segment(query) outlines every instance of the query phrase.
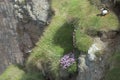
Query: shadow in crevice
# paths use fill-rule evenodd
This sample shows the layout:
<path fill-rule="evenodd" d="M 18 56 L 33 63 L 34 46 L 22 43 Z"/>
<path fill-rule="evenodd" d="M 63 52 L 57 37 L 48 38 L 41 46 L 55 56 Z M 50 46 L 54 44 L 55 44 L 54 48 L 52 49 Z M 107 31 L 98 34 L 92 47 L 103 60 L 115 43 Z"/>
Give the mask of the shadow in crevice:
<path fill-rule="evenodd" d="M 106 33 L 108 41 L 109 41 L 109 47 L 113 52 L 117 50 L 120 45 L 119 41 L 120 39 L 120 1 L 116 1 L 116 2 L 115 4 L 112 0 L 111 2 L 110 9 L 113 11 L 118 19 L 119 25 L 118 24 L 118 29 L 116 30 L 112 30 Z"/>
<path fill-rule="evenodd" d="M 117 3 L 112 5 L 113 7 L 113 12 L 115 13 L 119 20 L 120 22 L 120 2 L 115 2 Z"/>
<path fill-rule="evenodd" d="M 71 52 L 74 48 L 73 43 L 73 37 L 74 35 L 73 34 L 75 26 L 76 26 L 79 24 L 77 23 L 78 19 L 76 18 L 74 18 L 70 20 L 65 22 L 58 30 L 55 35 L 53 39 L 53 42 L 54 44 L 59 46 L 63 48 L 64 50 L 64 54 L 67 53 Z"/>
<path fill-rule="evenodd" d="M 77 18 L 74 18 L 70 19 L 65 22 L 64 23 L 56 32 L 55 36 L 53 38 L 53 44 L 54 44 L 58 46 L 59 46 L 64 49 L 64 51 L 62 55 L 67 54 L 70 52 L 75 50 L 74 43 L 74 36 L 75 36 L 74 32 L 75 28 L 79 25 L 78 24 L 79 19 Z M 75 79 L 75 75 L 78 73 L 71 74 L 73 73 L 68 73 L 68 76 L 64 77 L 61 75 L 60 76 L 62 80 L 68 80 L 66 79 L 73 80 Z"/>

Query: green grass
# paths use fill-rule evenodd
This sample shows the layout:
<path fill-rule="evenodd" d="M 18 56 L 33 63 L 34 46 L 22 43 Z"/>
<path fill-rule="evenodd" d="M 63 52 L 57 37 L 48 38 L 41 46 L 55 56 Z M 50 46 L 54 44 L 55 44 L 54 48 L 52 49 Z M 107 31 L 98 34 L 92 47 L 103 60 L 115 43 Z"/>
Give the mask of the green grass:
<path fill-rule="evenodd" d="M 76 45 L 77 45 L 77 47 L 80 51 L 87 52 L 88 49 L 89 49 L 89 47 L 90 47 L 93 41 L 91 37 L 83 33 L 80 32 L 78 32 L 78 34 L 76 34 L 76 38 L 79 38 L 78 40 L 76 40 Z M 77 30 L 76 33 L 77 33 Z M 81 37 L 80 36 L 81 36 Z M 80 37 L 80 38 L 79 37 Z"/>
<path fill-rule="evenodd" d="M 40 73 L 36 72 L 29 73 L 31 72 L 27 73 L 22 69 L 15 65 L 10 65 L 12 66 L 9 66 L 5 72 L 0 76 L 0 80 L 44 80 Z"/>
<path fill-rule="evenodd" d="M 105 79 L 106 80 L 120 80 L 120 53 L 118 53 L 114 54 L 114 55 L 111 60 L 113 60 L 110 62 L 114 63 L 111 65 L 113 66 L 111 70 L 108 71 L 106 76 Z"/>
<path fill-rule="evenodd" d="M 107 16 L 103 17 L 101 17 L 95 16 L 101 12 L 93 5 L 92 6 L 88 0 L 52 0 L 52 7 L 55 11 L 55 17 L 54 15 L 50 24 L 44 31 L 43 35 L 40 39 L 27 61 L 26 64 L 26 69 L 29 71 L 34 71 L 35 68 L 37 68 L 42 71 L 44 71 L 51 76 L 54 77 L 54 80 L 59 80 L 60 74 L 59 75 L 60 70 L 59 61 L 61 57 L 65 54 L 70 52 L 73 50 L 72 35 L 74 28 L 76 28 L 75 34 L 76 38 L 76 44 L 77 48 L 81 51 L 87 52 L 88 48 L 89 48 L 93 41 L 92 37 L 86 33 L 86 30 L 90 29 L 100 30 L 113 30 L 118 28 L 118 21 L 116 16 L 111 12 Z M 35 76 L 31 74 L 25 74 L 25 72 L 15 67 L 13 67 L 16 71 L 13 72 L 11 72 L 13 71 L 8 69 L 1 77 L 3 77 L 10 74 L 11 77 L 13 75 L 10 73 L 16 74 L 16 73 L 17 70 L 18 74 L 17 73 L 18 79 L 15 80 L 20 80 L 21 77 L 27 76 L 28 80 L 30 80 L 29 78 L 32 78 L 28 75 Z M 68 72 L 76 72 L 76 65 L 74 65 L 69 68 Z M 32 80 L 36 80 L 38 79 L 34 79 Z M 37 73 L 39 74 L 43 73 L 41 72 L 42 73 Z M 41 77 L 40 79 L 42 80 Z"/>
<path fill-rule="evenodd" d="M 120 80 L 120 67 L 118 68 L 114 68 L 108 72 L 108 74 L 106 76 L 105 80 Z"/>
<path fill-rule="evenodd" d="M 79 12 L 75 12 L 77 13 L 79 18 L 80 18 L 79 26 L 77 27 L 76 34 L 76 44 L 79 50 L 82 51 L 87 52 L 88 49 L 92 43 L 93 40 L 92 40 L 91 36 L 90 36 L 85 33 L 87 31 L 85 30 L 91 29 L 99 31 L 103 30 L 105 31 L 114 30 L 118 29 L 118 23 L 119 23 L 117 18 L 113 12 L 111 12 L 107 15 L 103 17 L 97 16 L 96 15 L 100 13 L 100 10 L 93 5 L 90 4 L 88 0 L 82 0 L 82 1 L 77 3 L 79 3 L 79 10 L 75 10 Z"/>
<path fill-rule="evenodd" d="M 42 62 L 47 63 L 49 62 L 51 64 L 47 67 L 51 68 L 49 69 L 51 73 L 52 72 L 51 74 L 53 74 L 57 76 L 59 71 L 59 61 L 62 56 L 67 53 L 71 52 L 73 50 L 72 39 L 73 25 L 71 24 L 71 20 L 70 22 L 68 21 L 61 21 L 61 18 L 57 18 L 57 20 L 56 21 L 52 21 L 52 23 L 50 25 L 45 31 L 43 35 L 44 35 L 41 39 L 37 44 L 37 46 L 33 51 L 33 52 L 29 58 L 27 64 L 29 67 L 32 63 L 32 65 L 37 65 L 37 64 Z"/>
<path fill-rule="evenodd" d="M 24 71 L 20 70 L 17 66 L 12 66 L 14 65 L 10 66 L 9 66 L 5 72 L 0 76 L 0 80 L 21 80 L 22 76 L 25 74 Z"/>
<path fill-rule="evenodd" d="M 89 48 L 93 41 L 92 37 L 88 35 L 84 32 L 88 29 L 94 29 L 99 31 L 100 30 L 113 30 L 118 28 L 118 21 L 116 16 L 111 12 L 107 16 L 103 17 L 101 17 L 95 16 L 101 12 L 93 5 L 92 6 L 88 0 L 62 0 L 60 1 L 56 0 L 52 0 L 52 7 L 55 11 L 55 15 L 52 20 L 50 25 L 45 29 L 45 31 L 37 44 L 36 48 L 33 49 L 33 53 L 30 56 L 27 62 L 27 66 L 31 67 L 31 64 L 35 66 L 36 66 L 42 62 L 43 62 L 48 66 L 50 74 L 52 74 L 57 77 L 59 76 L 59 61 L 62 56 L 67 53 L 73 50 L 72 35 L 73 29 L 76 28 L 75 37 L 76 35 L 76 45 L 80 51 L 82 51 L 87 52 L 88 48 Z M 50 64 L 47 64 L 48 63 Z M 73 71 L 74 73 L 74 70 Z"/>

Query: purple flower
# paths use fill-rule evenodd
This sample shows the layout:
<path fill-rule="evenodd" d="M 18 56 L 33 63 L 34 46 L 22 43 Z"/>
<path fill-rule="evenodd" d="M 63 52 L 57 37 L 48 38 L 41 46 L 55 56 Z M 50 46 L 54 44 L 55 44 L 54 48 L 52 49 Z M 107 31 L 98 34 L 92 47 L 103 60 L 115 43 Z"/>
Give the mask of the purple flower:
<path fill-rule="evenodd" d="M 63 68 L 64 69 L 66 69 L 68 67 L 64 65 Z"/>
<path fill-rule="evenodd" d="M 72 64 L 68 63 L 65 65 L 69 67 L 69 66 Z"/>
<path fill-rule="evenodd" d="M 60 63 L 61 67 L 64 69 L 68 68 L 70 66 L 74 63 L 75 63 L 75 61 L 74 54 L 72 53 L 70 53 L 65 55 L 61 58 Z"/>
<path fill-rule="evenodd" d="M 69 58 L 69 55 L 65 55 L 64 58 L 67 59 Z"/>
<path fill-rule="evenodd" d="M 74 62 L 76 60 L 72 58 L 68 59 L 72 62 Z"/>

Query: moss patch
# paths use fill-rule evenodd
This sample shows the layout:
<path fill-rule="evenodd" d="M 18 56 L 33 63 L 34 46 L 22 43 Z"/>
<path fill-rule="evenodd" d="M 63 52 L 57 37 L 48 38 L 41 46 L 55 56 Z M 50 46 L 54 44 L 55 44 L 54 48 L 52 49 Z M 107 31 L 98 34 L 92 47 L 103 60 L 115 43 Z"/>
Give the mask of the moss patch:
<path fill-rule="evenodd" d="M 25 72 L 22 68 L 21 70 L 18 66 L 14 65 L 10 65 L 12 66 L 9 66 L 5 72 L 0 76 L 0 80 L 44 80 L 42 75 L 38 72 Z"/>
<path fill-rule="evenodd" d="M 105 80 L 120 80 L 120 53 L 116 53 L 112 58 L 112 61 L 110 62 L 113 62 L 113 68 L 107 72 L 107 74 L 105 78 Z"/>

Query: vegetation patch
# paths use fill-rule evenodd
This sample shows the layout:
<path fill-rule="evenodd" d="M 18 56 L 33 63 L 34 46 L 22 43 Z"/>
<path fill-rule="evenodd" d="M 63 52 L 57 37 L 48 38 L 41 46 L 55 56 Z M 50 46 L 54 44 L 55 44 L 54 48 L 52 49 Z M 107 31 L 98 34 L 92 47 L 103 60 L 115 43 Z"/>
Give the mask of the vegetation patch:
<path fill-rule="evenodd" d="M 42 75 L 38 72 L 26 72 L 22 69 L 15 65 L 10 65 L 12 66 L 9 66 L 5 72 L 0 76 L 0 80 L 41 80 L 39 79 L 44 80 Z"/>
<path fill-rule="evenodd" d="M 120 80 L 120 67 L 116 68 L 111 69 L 113 70 L 108 71 L 108 75 L 107 73 L 105 80 Z"/>
<path fill-rule="evenodd" d="M 112 60 L 111 63 L 112 61 L 112 66 L 113 66 L 111 70 L 108 71 L 106 76 L 105 79 L 106 80 L 120 80 L 120 53 L 118 52 L 115 54 L 114 55 L 111 60 Z"/>
<path fill-rule="evenodd" d="M 105 31 L 114 30 L 118 29 L 118 24 L 119 24 L 118 20 L 116 16 L 113 12 L 110 12 L 108 15 L 104 16 L 97 16 L 97 14 L 100 14 L 100 10 L 98 10 L 98 8 L 94 5 L 93 5 L 87 0 L 82 0 L 79 4 L 79 8 L 75 8 L 80 10 L 75 10 L 78 11 L 76 15 L 78 15 L 78 16 L 80 19 L 79 26 L 77 26 L 76 31 L 76 44 L 79 50 L 82 51 L 87 52 L 88 49 L 92 43 L 93 39 L 92 41 L 92 36 L 89 35 L 85 32 L 89 29 L 90 29 L 98 31 Z M 95 34 L 97 34 L 93 32 L 89 33 L 93 35 Z"/>
<path fill-rule="evenodd" d="M 55 16 L 53 18 L 50 24 L 45 30 L 42 36 L 28 59 L 28 60 L 26 63 L 26 69 L 28 72 L 32 72 L 29 74 L 27 74 L 22 70 L 14 66 L 11 67 L 13 68 L 8 68 L 5 72 L 0 78 L 2 80 L 6 80 L 12 78 L 14 78 L 10 80 L 43 80 L 43 78 L 37 75 L 41 75 L 47 76 L 53 80 L 59 80 L 61 76 L 60 73 L 60 59 L 66 54 L 70 52 L 74 49 L 73 44 L 73 32 L 75 27 L 75 33 L 76 45 L 79 50 L 85 52 L 87 52 L 93 41 L 91 36 L 86 33 L 86 30 L 90 29 L 94 29 L 98 31 L 101 30 L 114 30 L 118 28 L 118 21 L 116 16 L 111 12 L 107 15 L 103 17 L 97 16 L 95 16 L 101 12 L 93 5 L 92 6 L 88 0 L 52 0 L 52 8 L 53 8 L 55 12 Z M 68 68 L 68 74 L 75 73 L 76 71 L 77 66 L 78 65 L 74 64 Z M 38 73 L 34 74 L 35 69 L 37 72 L 36 68 L 40 69 L 40 73 Z M 21 78 L 24 77 L 25 75 L 25 79 Z M 15 76 L 15 79 L 14 77 L 12 76 Z M 14 75 L 15 74 L 16 74 L 16 76 Z"/>

